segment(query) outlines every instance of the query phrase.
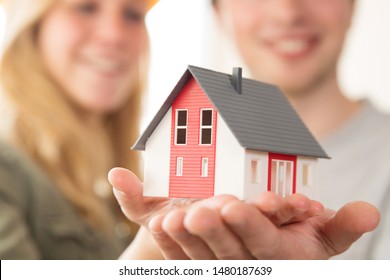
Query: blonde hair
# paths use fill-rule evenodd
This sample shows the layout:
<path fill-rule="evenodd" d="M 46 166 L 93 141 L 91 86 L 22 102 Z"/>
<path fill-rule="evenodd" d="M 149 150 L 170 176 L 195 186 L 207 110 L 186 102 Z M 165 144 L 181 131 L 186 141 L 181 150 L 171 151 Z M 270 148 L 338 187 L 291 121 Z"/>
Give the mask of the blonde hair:
<path fill-rule="evenodd" d="M 148 51 L 145 51 L 145 59 L 140 59 L 138 78 L 127 103 L 118 111 L 106 116 L 104 120 L 104 131 L 93 130 L 83 119 L 80 113 L 67 98 L 63 91 L 50 76 L 40 57 L 36 41 L 40 20 L 56 1 L 54 0 L 42 0 L 38 1 L 24 0 L 8 1 L 8 19 L 0 71 L 2 89 L 6 97 L 11 104 L 14 112 L 14 119 L 11 131 L 11 140 L 34 160 L 59 188 L 64 195 L 90 224 L 102 228 L 112 227 L 109 207 L 103 207 L 109 204 L 97 195 L 94 189 L 97 180 L 106 178 L 108 170 L 115 166 L 123 166 L 139 174 L 139 156 L 128 148 L 136 140 L 139 130 L 141 103 L 146 77 Z"/>

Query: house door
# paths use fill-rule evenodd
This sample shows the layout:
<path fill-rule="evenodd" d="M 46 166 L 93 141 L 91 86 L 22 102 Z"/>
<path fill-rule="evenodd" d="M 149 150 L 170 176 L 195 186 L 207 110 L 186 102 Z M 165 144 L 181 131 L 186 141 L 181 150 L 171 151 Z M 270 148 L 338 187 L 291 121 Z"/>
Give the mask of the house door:
<path fill-rule="evenodd" d="M 269 179 L 268 190 L 272 191 L 281 196 L 284 197 L 295 193 L 295 187 L 296 175 L 295 177 L 296 169 L 296 157 L 292 156 L 272 154 L 270 152 L 269 167 L 269 174 L 270 178 Z"/>

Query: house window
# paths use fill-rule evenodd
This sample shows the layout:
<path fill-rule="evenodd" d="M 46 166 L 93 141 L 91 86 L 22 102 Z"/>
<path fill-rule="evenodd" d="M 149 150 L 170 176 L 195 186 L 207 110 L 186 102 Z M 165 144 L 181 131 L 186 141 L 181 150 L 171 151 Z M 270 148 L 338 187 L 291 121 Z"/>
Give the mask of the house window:
<path fill-rule="evenodd" d="M 251 163 L 251 183 L 254 184 L 260 184 L 261 182 L 261 164 L 260 160 L 252 160 Z"/>
<path fill-rule="evenodd" d="M 187 110 L 177 110 L 176 113 L 176 119 L 175 140 L 175 144 L 180 145 L 184 145 L 186 144 L 187 132 Z"/>
<path fill-rule="evenodd" d="M 182 176 L 183 174 L 183 158 L 181 157 L 177 157 L 176 170 L 176 176 Z"/>
<path fill-rule="evenodd" d="M 302 169 L 302 185 L 308 187 L 310 187 L 312 184 L 312 166 L 309 164 L 303 164 Z"/>
<path fill-rule="evenodd" d="M 208 158 L 202 158 L 202 163 L 201 176 L 204 177 L 208 177 Z"/>
<path fill-rule="evenodd" d="M 201 112 L 201 116 L 200 135 L 200 144 L 204 145 L 208 145 L 211 144 L 212 134 L 212 109 L 202 109 Z"/>

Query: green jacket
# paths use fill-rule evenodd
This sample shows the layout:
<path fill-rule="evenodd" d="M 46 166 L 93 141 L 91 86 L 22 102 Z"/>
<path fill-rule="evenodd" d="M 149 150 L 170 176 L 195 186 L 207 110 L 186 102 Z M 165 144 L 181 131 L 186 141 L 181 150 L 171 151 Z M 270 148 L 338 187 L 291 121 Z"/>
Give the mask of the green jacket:
<path fill-rule="evenodd" d="M 128 244 L 116 237 L 110 238 L 88 225 L 78 214 L 74 208 L 63 196 L 58 190 L 26 156 L 0 141 L 0 259 L 116 259 Z"/>

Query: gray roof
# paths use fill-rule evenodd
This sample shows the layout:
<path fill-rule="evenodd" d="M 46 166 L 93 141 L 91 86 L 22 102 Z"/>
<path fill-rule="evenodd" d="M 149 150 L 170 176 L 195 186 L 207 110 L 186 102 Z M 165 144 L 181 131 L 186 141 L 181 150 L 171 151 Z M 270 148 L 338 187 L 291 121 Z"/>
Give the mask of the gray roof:
<path fill-rule="evenodd" d="M 279 153 L 292 155 L 296 155 L 325 158 L 329 158 L 292 107 L 286 97 L 276 86 L 245 78 L 242 79 L 242 94 L 238 94 L 232 85 L 232 75 L 231 75 L 189 65 L 182 77 L 147 128 L 132 148 L 144 151 L 146 142 L 170 107 L 190 77 L 193 76 L 219 113 L 241 146 L 248 149 Z"/>

